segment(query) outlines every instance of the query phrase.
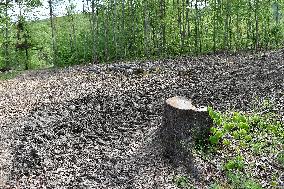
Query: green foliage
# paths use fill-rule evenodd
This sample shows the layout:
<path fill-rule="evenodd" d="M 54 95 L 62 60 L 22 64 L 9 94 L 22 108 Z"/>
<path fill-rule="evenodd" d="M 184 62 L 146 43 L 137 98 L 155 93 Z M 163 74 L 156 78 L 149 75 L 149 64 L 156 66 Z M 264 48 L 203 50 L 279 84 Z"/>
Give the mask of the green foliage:
<path fill-rule="evenodd" d="M 215 183 L 211 185 L 210 184 L 209 189 L 222 189 L 222 188 L 219 184 Z"/>
<path fill-rule="evenodd" d="M 209 137 L 209 140 L 211 144 L 216 145 L 218 144 L 223 137 L 224 133 L 222 131 L 215 129 L 217 128 L 212 127 L 211 130 L 212 135 Z"/>
<path fill-rule="evenodd" d="M 284 151 L 282 151 L 278 153 L 276 158 L 277 158 L 278 163 L 282 165 L 284 168 Z"/>
<path fill-rule="evenodd" d="M 232 112 L 224 113 L 218 112 L 209 107 L 208 110 L 210 116 L 213 120 L 214 125 L 211 129 L 211 134 L 209 139 L 211 146 L 215 153 L 217 152 L 228 153 L 232 158 L 224 157 L 223 167 L 227 175 L 228 187 L 226 184 L 225 188 L 248 189 L 257 189 L 261 188 L 261 185 L 247 175 L 251 175 L 254 168 L 249 164 L 245 164 L 247 156 L 254 159 L 256 162 L 261 157 L 275 157 L 275 161 L 282 166 L 284 161 L 283 149 L 284 139 L 284 127 L 281 121 L 282 117 L 274 113 L 273 112 L 272 102 L 265 100 L 261 108 L 260 107 L 262 113 L 250 113 Z M 274 177 L 271 182 L 271 187 L 279 185 L 278 180 L 279 175 Z M 222 188 L 221 185 L 216 185 L 217 188 Z"/>
<path fill-rule="evenodd" d="M 256 154 L 260 154 L 263 149 L 265 145 L 265 143 L 263 142 L 257 142 L 251 145 L 252 149 L 252 151 Z"/>
<path fill-rule="evenodd" d="M 262 189 L 261 185 L 258 183 L 252 180 L 249 179 L 245 181 L 244 184 L 244 188 L 247 189 Z"/>
<path fill-rule="evenodd" d="M 242 156 L 238 155 L 238 156 L 228 161 L 224 166 L 225 170 L 231 171 L 232 170 L 243 170 L 244 168 L 244 158 Z"/>
<path fill-rule="evenodd" d="M 234 112 L 232 117 L 232 121 L 236 123 L 237 124 L 242 124 L 247 122 L 246 117 L 238 112 Z"/>
<path fill-rule="evenodd" d="M 15 78 L 20 72 L 18 71 L 11 71 L 13 72 L 0 73 L 0 80 L 7 80 Z"/>
<path fill-rule="evenodd" d="M 255 180 L 250 179 L 238 172 L 234 173 L 232 172 L 228 172 L 228 174 L 227 174 L 229 182 L 232 186 L 232 188 L 239 189 L 262 189 L 261 185 L 254 181 Z"/>
<path fill-rule="evenodd" d="M 209 140 L 212 145 L 220 145 L 222 141 L 224 145 L 229 145 L 229 143 L 226 137 L 232 137 L 240 142 L 249 143 L 253 150 L 257 152 L 263 147 L 262 141 L 254 137 L 258 132 L 262 133 L 263 132 L 267 132 L 275 135 L 278 137 L 283 135 L 283 127 L 282 123 L 277 120 L 274 115 L 269 114 L 261 116 L 257 114 L 247 115 L 237 112 L 232 113 L 234 114 L 222 114 L 213 110 L 213 108 L 209 107 L 208 110 L 210 117 L 213 119 L 214 125 L 211 129 L 211 135 Z"/>
<path fill-rule="evenodd" d="M 176 185 L 178 188 L 183 188 L 183 189 L 187 188 L 191 188 L 188 178 L 185 176 L 175 176 L 173 179 L 173 181 Z"/>
<path fill-rule="evenodd" d="M 261 185 L 255 181 L 251 179 L 250 179 L 246 176 L 239 172 L 234 173 L 232 172 L 228 172 L 227 175 L 228 179 L 228 183 L 215 183 L 209 186 L 209 189 L 262 189 Z"/>
<path fill-rule="evenodd" d="M 283 1 L 252 1 L 246 0 L 234 1 L 218 1 L 214 0 L 202 1 L 145 0 L 134 1 L 116 0 L 118 1 L 104 0 L 93 0 L 93 9 L 89 6 L 89 12 L 79 13 L 75 11 L 74 0 L 69 0 L 70 4 L 65 4 L 67 14 L 61 17 L 54 17 L 44 20 L 30 21 L 22 14 L 27 23 L 25 27 L 29 35 L 28 41 L 34 46 L 28 49 L 28 59 L 26 54 L 15 49 L 17 41 L 17 29 L 16 25 L 9 16 L 5 16 L 5 9 L 12 11 L 17 5 L 13 4 L 0 6 L 0 14 L 1 18 L 0 25 L 0 43 L 2 50 L 0 57 L 0 66 L 10 63 L 14 67 L 24 64 L 21 60 L 26 60 L 30 68 L 37 68 L 41 65 L 46 66 L 63 66 L 91 62 L 97 59 L 101 62 L 124 59 L 138 59 L 183 55 L 181 54 L 191 55 L 222 51 L 229 51 L 257 49 L 263 48 L 268 49 L 281 47 L 283 43 L 284 24 L 283 19 Z M 25 1 L 23 12 L 33 11 L 33 8 L 42 6 L 42 1 L 38 0 Z M 62 6 L 62 1 L 50 1 L 53 9 L 57 6 Z M 7 24 L 8 29 L 7 36 L 5 28 Z M 223 122 L 219 118 L 215 121 Z M 243 119 L 237 115 L 236 118 Z M 51 20 L 54 25 L 51 27 Z"/>
<path fill-rule="evenodd" d="M 228 146 L 231 144 L 230 140 L 226 139 L 223 139 L 223 145 Z"/>

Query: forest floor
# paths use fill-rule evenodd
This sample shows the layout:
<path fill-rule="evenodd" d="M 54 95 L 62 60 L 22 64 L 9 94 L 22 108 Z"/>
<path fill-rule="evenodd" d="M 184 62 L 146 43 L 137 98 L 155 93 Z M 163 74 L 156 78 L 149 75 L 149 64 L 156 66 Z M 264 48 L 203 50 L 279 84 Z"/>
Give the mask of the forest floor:
<path fill-rule="evenodd" d="M 192 99 L 196 105 L 211 106 L 216 110 L 221 112 L 232 111 L 252 112 L 268 100 L 272 106 L 270 110 L 277 113 L 283 121 L 284 87 L 284 51 L 280 50 L 276 52 L 271 52 L 251 54 L 241 54 L 228 56 L 223 54 L 194 57 L 188 57 L 148 62 L 114 63 L 107 65 L 98 65 L 76 66 L 68 68 L 25 72 L 13 79 L 0 81 L 0 188 L 179 188 L 210 188 L 218 188 L 216 184 L 221 183 L 226 189 L 226 172 L 223 167 L 224 157 L 231 157 L 235 152 L 225 151 L 221 148 L 209 156 L 209 160 L 195 154 L 193 162 L 196 171 L 193 175 L 184 165 L 174 166 L 162 155 L 160 146 L 157 142 L 157 129 L 162 126 L 163 107 L 165 99 L 178 95 Z M 250 176 L 265 188 L 280 188 L 282 180 L 278 179 L 283 171 L 283 165 L 274 164 L 275 156 L 268 157 L 260 154 L 254 160 L 250 158 L 244 163 L 256 165 L 250 172 Z M 283 144 L 279 143 L 276 149 L 283 150 Z"/>

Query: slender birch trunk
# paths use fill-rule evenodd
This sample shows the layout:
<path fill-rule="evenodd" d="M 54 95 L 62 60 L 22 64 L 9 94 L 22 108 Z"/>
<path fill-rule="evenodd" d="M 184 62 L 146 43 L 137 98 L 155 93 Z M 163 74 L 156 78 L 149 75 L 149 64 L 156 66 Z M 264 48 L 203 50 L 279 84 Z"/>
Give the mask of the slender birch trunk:
<path fill-rule="evenodd" d="M 166 25 L 165 21 L 166 11 L 166 0 L 160 0 L 160 15 L 161 13 L 160 20 L 161 20 L 160 22 L 160 26 L 161 34 L 160 32 L 161 44 L 161 51 L 164 56 L 166 44 Z"/>
<path fill-rule="evenodd" d="M 258 8 L 259 4 L 258 0 L 255 0 L 255 50 L 257 50 L 259 46 L 259 39 L 258 41 L 259 29 L 258 14 Z"/>
<path fill-rule="evenodd" d="M 199 30 L 198 27 L 198 3 L 197 5 L 198 1 L 199 0 L 196 0 L 195 3 L 195 53 L 198 54 L 198 36 L 199 38 L 198 34 Z"/>
<path fill-rule="evenodd" d="M 237 33 L 235 37 L 236 38 L 235 42 L 236 50 L 239 50 L 240 48 L 241 35 L 240 26 L 240 15 L 239 6 L 240 8 L 239 3 L 240 3 L 238 0 L 237 4 L 238 2 L 237 6 L 236 25 L 236 29 Z"/>
<path fill-rule="evenodd" d="M 214 4 L 213 7 L 214 5 L 213 12 L 214 12 L 213 15 L 213 50 L 215 54 L 216 50 L 216 29 L 217 27 L 216 28 L 217 21 L 216 23 L 217 19 L 216 13 L 217 11 L 216 4 L 216 0 L 214 0 Z"/>
<path fill-rule="evenodd" d="M 114 8 L 114 18 L 112 19 L 113 21 L 113 39 L 115 51 L 115 59 L 117 59 L 117 46 L 118 48 L 117 41 L 117 0 L 114 0 L 114 6 L 113 4 Z"/>
<path fill-rule="evenodd" d="M 190 8 L 189 0 L 186 0 L 186 31 L 187 45 L 189 45 L 190 37 L 191 37 L 191 33 L 190 29 L 191 30 L 190 26 L 189 11 L 191 7 Z M 189 49 L 190 51 L 190 48 Z"/>
<path fill-rule="evenodd" d="M 180 4 L 180 0 L 177 0 L 178 14 L 177 12 L 178 16 L 178 20 L 179 34 L 179 40 L 180 48 L 179 52 L 180 54 L 182 53 L 183 45 L 184 45 L 183 42 L 182 28 L 181 17 L 181 11 Z"/>
<path fill-rule="evenodd" d="M 122 53 L 124 53 L 123 57 L 126 57 L 127 50 L 126 48 L 126 44 L 127 44 L 125 40 L 126 39 L 125 36 L 126 35 L 125 28 L 125 0 L 122 0 L 122 41 L 121 39 L 122 43 L 123 48 L 122 46 L 122 48 L 124 52 Z"/>
<path fill-rule="evenodd" d="M 9 1 L 7 0 L 5 2 L 5 53 L 4 51 L 5 57 L 5 66 L 7 69 L 10 65 L 8 64 L 10 64 L 9 57 L 9 33 L 8 26 L 9 28 L 8 15 L 8 5 Z"/>
<path fill-rule="evenodd" d="M 148 10 L 147 12 L 148 7 L 147 0 L 144 0 L 143 3 L 143 17 L 144 21 L 143 25 L 144 31 L 144 54 L 148 59 L 149 55 L 149 51 L 148 47 L 149 49 L 148 42 Z"/>
<path fill-rule="evenodd" d="M 51 29 L 52 45 L 53 57 L 53 61 L 56 65 L 57 63 L 57 48 L 56 46 L 55 31 L 54 19 L 53 12 L 53 0 L 49 0 L 48 2 L 49 4 L 49 8 L 50 24 Z"/>

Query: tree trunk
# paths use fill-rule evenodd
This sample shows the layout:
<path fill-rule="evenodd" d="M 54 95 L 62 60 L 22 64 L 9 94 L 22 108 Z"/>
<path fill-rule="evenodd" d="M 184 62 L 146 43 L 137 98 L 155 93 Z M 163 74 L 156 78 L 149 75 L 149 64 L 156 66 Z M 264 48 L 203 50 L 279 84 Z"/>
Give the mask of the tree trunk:
<path fill-rule="evenodd" d="M 109 16 L 110 12 L 109 8 L 110 10 L 109 2 L 107 2 L 107 4 L 105 8 L 104 14 L 105 18 L 104 24 L 105 34 L 104 32 L 105 36 L 105 41 L 106 39 L 105 46 L 105 51 L 106 61 L 109 61 L 110 56 L 109 55 L 110 51 L 109 53 L 109 45 L 110 47 L 109 42 Z"/>
<path fill-rule="evenodd" d="M 198 54 L 198 44 L 199 30 L 198 15 L 198 4 L 197 6 L 198 1 L 196 0 L 195 3 L 195 53 Z"/>
<path fill-rule="evenodd" d="M 74 57 L 76 62 L 78 61 L 78 57 L 76 37 L 76 33 L 74 17 L 74 8 L 71 0 L 69 0 L 69 6 L 70 6 L 67 14 L 69 18 L 70 28 L 70 48 L 71 54 L 72 54 L 76 55 Z"/>
<path fill-rule="evenodd" d="M 258 37 L 259 33 L 259 29 L 258 14 L 258 0 L 256 0 L 255 3 L 255 50 L 258 50 L 259 42 Z"/>
<path fill-rule="evenodd" d="M 179 52 L 181 55 L 183 48 L 183 39 L 182 30 L 181 15 L 180 0 L 177 0 L 177 2 L 178 10 L 177 8 L 178 13 L 177 11 L 178 16 L 178 20 L 179 34 L 179 43 L 180 47 Z"/>
<path fill-rule="evenodd" d="M 10 65 L 8 64 L 10 64 L 9 57 L 9 35 L 8 31 L 9 33 L 8 29 L 9 25 L 8 18 L 8 2 L 9 4 L 8 0 L 6 0 L 5 3 L 5 66 L 7 69 Z"/>
<path fill-rule="evenodd" d="M 216 30 L 217 26 L 216 28 L 217 20 L 217 16 L 216 12 L 217 12 L 216 4 L 216 0 L 214 0 L 214 6 L 213 13 L 214 11 L 213 20 L 213 52 L 216 53 Z"/>
<path fill-rule="evenodd" d="M 122 42 L 123 56 L 121 57 L 125 58 L 126 56 L 126 51 L 127 53 L 126 46 L 126 41 L 125 41 L 126 39 L 125 34 L 126 36 L 125 27 L 125 0 L 122 0 L 122 37 L 121 44 Z"/>
<path fill-rule="evenodd" d="M 148 13 L 147 9 L 148 11 L 147 1 L 143 1 L 143 15 L 144 23 L 143 21 L 144 36 L 143 40 L 144 46 L 144 56 L 148 58 L 149 57 L 148 44 Z"/>
<path fill-rule="evenodd" d="M 162 54 L 164 56 L 166 44 L 166 28 L 165 24 L 166 24 L 165 20 L 166 12 L 166 1 L 164 0 L 160 0 L 160 10 L 161 14 L 160 17 L 161 23 L 160 28 L 161 32 L 160 36 L 161 40 L 161 46 L 160 44 L 161 48 Z"/>
<path fill-rule="evenodd" d="M 166 100 L 164 110 L 164 116 L 163 125 L 161 129 L 161 141 L 164 148 L 165 156 L 176 159 L 175 158 L 179 157 L 183 158 L 190 155 L 190 150 L 192 146 L 198 140 L 202 140 L 206 141 L 209 137 L 210 127 L 213 123 L 212 119 L 210 118 L 206 108 L 197 108 L 192 105 L 191 101 L 185 98 L 181 97 L 174 97 Z"/>
<path fill-rule="evenodd" d="M 190 42 L 191 32 L 190 34 L 191 30 L 190 32 L 191 29 L 190 28 L 189 13 L 190 8 L 193 8 L 191 7 L 190 7 L 189 0 L 186 0 L 186 26 L 187 30 L 186 34 L 187 40 L 187 44 L 185 45 L 189 46 Z M 191 48 L 189 48 L 189 53 L 191 50 Z"/>
<path fill-rule="evenodd" d="M 56 61 L 57 57 L 56 48 L 55 30 L 53 19 L 53 9 L 52 5 L 53 7 L 52 3 L 53 4 L 52 0 L 49 0 L 48 3 L 49 3 L 49 7 L 50 21 L 52 42 L 53 56 L 53 61 L 54 63 L 58 62 Z"/>
<path fill-rule="evenodd" d="M 24 35 L 25 40 L 24 38 L 24 44 L 26 45 L 25 52 L 25 58 L 26 56 L 25 65 L 25 70 L 28 70 L 29 68 L 29 59 L 28 48 L 28 44 L 27 35 Z"/>
<path fill-rule="evenodd" d="M 91 11 L 89 19 L 90 24 L 90 28 L 92 39 L 92 59 L 93 63 L 95 61 L 97 57 L 96 56 L 96 44 L 95 35 L 96 37 L 95 30 L 95 15 L 96 17 L 95 12 L 95 0 L 92 0 L 90 1 L 91 5 Z"/>
<path fill-rule="evenodd" d="M 238 6 L 237 12 L 236 29 L 237 33 L 235 39 L 236 37 L 235 41 L 235 45 L 234 43 L 236 50 L 240 50 L 241 33 L 240 28 L 240 15 L 239 8 Z"/>
<path fill-rule="evenodd" d="M 131 15 L 132 20 L 133 19 L 131 23 L 131 32 L 130 45 L 130 49 L 128 49 L 132 51 L 132 56 L 136 57 L 136 53 L 137 51 L 135 43 L 135 26 L 137 23 L 135 11 L 134 5 L 134 1 L 132 0 L 131 0 L 129 2 L 130 6 L 129 4 L 130 12 L 132 12 L 128 15 Z"/>
<path fill-rule="evenodd" d="M 113 4 L 114 8 L 114 12 L 113 23 L 113 39 L 115 51 L 115 59 L 117 59 L 117 47 L 118 49 L 117 40 L 117 35 L 116 37 L 117 33 L 117 0 L 114 0 L 114 6 Z"/>

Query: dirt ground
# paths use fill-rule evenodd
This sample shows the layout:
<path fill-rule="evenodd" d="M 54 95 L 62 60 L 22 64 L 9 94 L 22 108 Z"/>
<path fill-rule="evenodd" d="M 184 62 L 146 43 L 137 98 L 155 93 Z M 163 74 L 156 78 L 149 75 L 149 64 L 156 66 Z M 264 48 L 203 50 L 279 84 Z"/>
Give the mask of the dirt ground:
<path fill-rule="evenodd" d="M 192 99 L 196 105 L 211 106 L 220 111 L 232 110 L 251 111 L 266 97 L 270 100 L 276 112 L 283 115 L 284 92 L 284 51 L 249 54 L 200 56 L 195 58 L 188 57 L 156 61 L 126 62 L 114 63 L 107 65 L 97 65 L 79 66 L 63 69 L 56 69 L 26 72 L 14 79 L 0 82 L 0 188 L 173 188 L 177 188 L 172 180 L 177 174 L 188 174 L 189 170 L 184 165 L 173 166 L 170 161 L 163 156 L 157 140 L 157 131 L 162 125 L 163 106 L 165 99 L 178 95 Z M 191 178 L 196 188 L 206 188 L 218 178 L 222 179 L 223 175 L 218 164 L 206 162 L 197 155 L 193 161 L 196 171 Z"/>

